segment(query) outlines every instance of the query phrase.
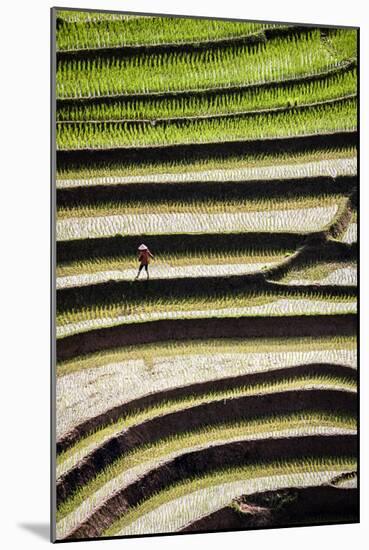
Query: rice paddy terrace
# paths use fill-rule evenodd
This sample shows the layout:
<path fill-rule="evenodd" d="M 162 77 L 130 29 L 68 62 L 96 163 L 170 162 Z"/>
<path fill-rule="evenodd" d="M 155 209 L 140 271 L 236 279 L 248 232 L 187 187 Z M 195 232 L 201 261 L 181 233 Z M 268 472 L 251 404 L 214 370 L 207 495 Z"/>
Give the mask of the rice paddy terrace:
<path fill-rule="evenodd" d="M 57 454 L 57 539 L 232 529 L 357 520 L 356 455 L 356 298 L 357 84 L 356 31 L 289 25 L 132 16 L 71 11 L 57 11 Z M 144 241 L 155 255 L 149 277 L 133 281 L 137 271 L 136 248 Z"/>

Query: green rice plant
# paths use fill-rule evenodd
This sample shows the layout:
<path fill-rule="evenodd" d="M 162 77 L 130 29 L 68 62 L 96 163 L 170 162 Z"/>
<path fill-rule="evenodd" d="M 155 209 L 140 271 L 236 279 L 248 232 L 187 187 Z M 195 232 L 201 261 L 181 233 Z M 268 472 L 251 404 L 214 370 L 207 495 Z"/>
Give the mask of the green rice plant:
<path fill-rule="evenodd" d="M 182 96 L 155 97 L 132 99 L 119 99 L 107 102 L 101 101 L 67 104 L 62 103 L 57 110 L 57 120 L 59 124 L 66 122 L 137 120 L 155 120 L 190 117 L 208 117 L 275 109 L 283 109 L 312 104 L 356 95 L 357 87 L 357 78 L 356 69 L 333 75 L 312 81 L 292 83 L 286 86 L 252 88 L 248 89 L 230 92 L 221 92 L 215 95 L 193 95 L 188 97 Z"/>
<path fill-rule="evenodd" d="M 270 372 L 283 368 L 289 370 L 289 375 L 285 374 L 284 378 L 295 381 L 299 389 L 322 389 L 323 387 L 354 391 L 356 385 L 354 381 L 356 357 L 355 350 L 341 350 L 336 353 L 328 350 L 309 352 L 286 352 L 275 353 L 270 357 L 276 364 L 270 364 L 265 354 L 251 354 L 249 359 L 240 353 L 218 354 L 213 361 L 207 356 L 184 356 L 184 367 L 181 371 L 180 358 L 173 358 L 169 361 L 161 360 L 154 361 L 150 368 L 140 368 L 142 365 L 122 364 L 115 366 L 100 367 L 99 373 L 92 371 L 82 371 L 75 375 L 59 378 L 57 384 L 59 401 L 65 403 L 58 420 L 58 437 L 72 429 L 77 425 L 95 416 L 106 412 L 108 401 L 110 409 L 149 394 L 159 392 L 162 397 L 167 390 L 187 385 L 189 396 L 167 402 L 163 397 L 161 403 L 136 413 L 141 421 L 155 416 L 178 410 L 188 409 L 188 403 L 195 405 L 209 400 L 204 388 L 200 401 L 196 401 L 197 397 L 191 395 L 191 385 L 206 382 L 210 388 L 212 383 L 223 378 L 259 373 L 265 375 L 267 380 Z M 58 462 L 58 476 L 72 467 L 83 457 L 111 437 L 115 436 L 128 426 L 125 418 L 108 426 L 102 422 L 95 433 L 86 435 L 74 446 L 61 456 Z M 352 369 L 352 376 L 347 378 L 335 376 L 333 381 L 322 375 L 298 376 L 298 367 L 327 362 L 331 365 L 345 366 Z M 243 388 L 242 393 L 253 395 L 260 390 L 264 393 L 262 384 L 249 383 L 249 388 Z M 267 386 L 266 393 L 274 393 L 285 387 L 283 379 L 278 386 Z M 155 382 L 152 388 L 148 387 L 147 376 L 155 376 Z M 129 416 L 128 423 L 137 420 L 134 414 Z M 124 383 L 129 384 L 133 379 L 132 388 L 124 388 Z M 217 370 L 224 367 L 225 371 L 222 377 Z M 168 379 L 164 379 L 161 371 L 169 373 Z M 253 358 L 258 367 L 249 364 Z M 73 415 L 69 415 L 68 409 L 73 408 Z M 223 391 L 219 398 L 229 395 Z"/>
<path fill-rule="evenodd" d="M 162 357 L 154 358 L 149 367 L 141 360 L 101 366 L 97 374 L 96 369 L 84 370 L 69 376 L 58 378 L 57 387 L 58 399 L 63 405 L 58 421 L 58 435 L 87 419 L 105 412 L 108 401 L 110 409 L 149 394 L 165 392 L 179 386 L 187 386 L 189 391 L 194 384 L 215 382 L 219 379 L 258 373 L 266 374 L 282 367 L 290 370 L 291 376 L 296 376 L 296 366 L 303 365 L 326 363 L 346 366 L 354 370 L 356 363 L 356 354 L 351 350 L 341 350 L 335 353 L 330 350 L 302 352 L 297 351 L 268 354 L 233 352 L 209 355 L 203 354 L 195 356 L 186 354 L 181 356 L 168 358 Z M 73 416 L 69 413 L 73 408 Z M 356 373 L 352 370 L 352 377 Z"/>
<path fill-rule="evenodd" d="M 137 171 L 133 167 L 130 175 L 116 175 L 124 172 L 124 165 L 121 171 L 117 171 L 118 166 L 106 167 L 105 176 L 101 176 L 102 168 L 97 171 L 92 167 L 90 174 L 101 174 L 97 177 L 86 177 L 86 170 L 80 173 L 72 172 L 74 177 L 67 179 L 57 179 L 57 189 L 64 189 L 88 186 L 92 187 L 100 185 L 108 186 L 147 183 L 153 184 L 200 183 L 208 182 L 213 183 L 217 182 L 224 183 L 251 182 L 298 180 L 302 181 L 306 179 L 320 177 L 331 178 L 357 175 L 357 160 L 355 155 L 341 158 L 330 158 L 324 160 L 312 160 L 305 162 L 298 163 L 291 157 L 289 165 L 285 162 L 280 164 L 254 166 L 246 164 L 232 167 L 226 163 L 224 167 L 220 162 L 218 167 L 200 170 L 198 165 L 189 166 L 189 170 L 193 167 L 195 171 L 187 171 L 183 165 L 184 172 L 173 171 L 174 167 L 179 168 L 180 164 L 170 167 L 171 171 L 164 173 L 159 172 L 160 165 L 155 167 L 151 173 L 142 171 L 141 175 L 132 175 Z M 108 175 L 112 169 L 112 175 Z"/>
<path fill-rule="evenodd" d="M 59 522 L 78 509 L 83 504 L 86 516 L 92 509 L 91 504 L 87 510 L 85 504 L 89 499 L 93 500 L 94 508 L 115 491 L 126 481 L 130 479 L 129 473 L 138 470 L 142 473 L 144 467 L 147 471 L 160 461 L 167 460 L 179 453 L 183 453 L 218 442 L 251 439 L 264 439 L 272 437 L 285 437 L 320 434 L 356 432 L 356 420 L 350 417 L 339 417 L 331 414 L 310 411 L 278 416 L 273 415 L 232 423 L 219 424 L 215 426 L 207 426 L 157 441 L 151 444 L 143 445 L 123 456 L 100 472 L 90 481 L 81 487 L 68 499 L 59 505 L 57 511 L 57 521 Z M 97 495 L 99 491 L 99 502 Z"/>
<path fill-rule="evenodd" d="M 140 19 L 146 16 L 140 15 L 135 15 L 121 12 L 113 13 L 103 11 L 79 10 L 71 10 L 57 9 L 57 23 L 87 23 L 110 22 L 126 20 L 129 21 L 138 18 Z"/>
<path fill-rule="evenodd" d="M 61 475 L 73 467 L 88 454 L 111 438 L 122 432 L 122 430 L 139 424 L 147 420 L 177 411 L 184 410 L 202 403 L 225 398 L 229 399 L 230 393 L 219 392 L 215 395 L 204 394 L 200 397 L 190 395 L 186 398 L 165 400 L 148 408 L 141 409 L 124 416 L 109 424 L 104 424 L 100 425 L 80 439 L 69 449 L 59 454 L 57 458 L 57 467 L 58 475 Z M 339 388 L 346 391 L 355 391 L 355 386 L 352 381 L 340 379 L 333 382 L 328 383 L 326 378 L 322 381 L 322 377 L 317 383 L 318 378 L 300 379 L 294 377 L 294 390 L 315 389 L 328 389 Z M 233 397 L 240 397 L 243 395 L 253 395 L 250 392 L 258 392 L 275 393 L 281 391 L 288 391 L 289 389 L 284 380 L 267 385 L 267 387 L 261 387 L 260 384 L 249 389 L 249 393 L 244 394 L 245 389 L 237 389 L 242 393 L 232 393 Z M 75 423 L 84 418 L 81 416 L 75 419 Z M 64 429 L 71 429 L 65 423 Z"/>
<path fill-rule="evenodd" d="M 355 59 L 357 54 L 358 36 L 358 31 L 354 29 L 354 30 L 347 29 L 343 29 L 336 33 L 328 33 L 325 37 L 324 35 L 323 41 L 328 49 L 332 52 L 332 54 L 340 58 L 342 56 L 351 59 Z"/>
<path fill-rule="evenodd" d="M 168 17 L 133 16 L 123 15 L 119 17 L 117 13 L 111 17 L 77 17 L 72 18 L 58 12 L 59 21 L 56 38 L 58 51 L 70 51 L 107 48 L 119 48 L 127 46 L 150 46 L 171 44 L 176 45 L 191 43 L 204 43 L 223 40 L 231 40 L 235 38 L 264 38 L 263 31 L 267 29 L 280 28 L 285 29 L 289 25 L 245 22 L 239 22 Z"/>
<path fill-rule="evenodd" d="M 347 206 L 347 196 L 338 189 L 343 175 L 346 188 L 357 172 L 356 148 L 328 149 L 330 134 L 355 131 L 357 119 L 356 29 L 278 32 L 279 25 L 57 11 L 57 149 L 77 153 L 59 155 L 57 180 L 61 200 L 57 214 L 57 241 L 107 237 L 99 253 L 113 256 L 86 259 L 85 242 L 61 244 L 68 251 L 70 245 L 75 259 L 57 267 L 58 289 L 69 288 L 58 292 L 57 339 L 97 329 L 155 320 L 257 317 L 263 316 L 279 318 L 292 315 L 351 315 L 357 312 L 352 289 L 337 291 L 303 289 L 305 283 L 337 284 L 354 282 L 355 265 L 347 262 L 319 262 L 292 269 L 281 282 L 281 290 L 261 290 L 256 287 L 228 289 L 223 282 L 212 287 L 200 279 L 186 290 L 182 283 L 166 286 L 160 281 L 126 283 L 137 267 L 125 243 L 118 255 L 119 240 L 109 237 L 154 235 L 162 242 L 176 234 L 248 233 L 297 233 L 296 242 L 311 232 L 325 234 Z M 208 403 L 281 392 L 338 390 L 355 394 L 356 341 L 354 337 L 338 338 L 221 340 L 160 343 L 105 351 L 57 363 L 57 439 L 63 438 L 79 424 L 151 392 L 163 392 L 182 385 L 199 384 L 226 377 L 291 367 L 281 379 L 248 384 L 220 391 L 212 389 L 143 407 L 107 425 L 107 419 L 57 458 L 57 477 L 66 474 L 107 441 L 150 419 Z M 57 508 L 57 538 L 64 538 L 112 496 L 156 466 L 187 452 L 226 442 L 279 437 L 349 435 L 356 432 L 356 418 L 311 409 L 302 412 L 207 425 L 141 446 L 112 462 Z M 248 492 L 329 482 L 340 473 L 355 470 L 354 457 L 305 459 L 247 465 L 243 468 L 224 469 L 183 481 L 147 498 L 106 528 L 104 535 L 127 535 L 172 530 Z M 294 196 L 294 190 L 279 199 L 264 200 L 261 185 L 260 198 L 238 197 L 223 186 L 227 199 L 190 197 L 188 191 L 163 194 L 163 200 L 122 200 L 124 188 L 94 192 L 93 186 L 167 183 L 273 181 L 325 177 L 333 183 L 330 196 Z M 281 261 L 292 250 L 226 250 L 232 239 L 228 239 L 220 252 L 194 249 L 171 255 L 175 277 L 226 276 L 244 267 L 261 270 L 267 262 Z M 315 136 L 325 134 L 328 148 L 294 152 L 199 157 L 207 148 L 195 148 L 199 144 Z M 159 147 L 193 144 L 191 156 L 175 161 L 137 159 L 109 161 L 120 156 L 103 150 Z M 293 366 L 325 362 L 351 368 L 352 375 L 332 374 L 301 374 Z M 152 278 L 168 271 L 158 249 L 155 262 L 150 266 Z M 356 217 L 341 239 L 348 243 L 356 240 Z M 83 150 L 101 150 L 105 160 L 82 160 L 92 155 L 77 152 Z M 104 293 L 97 283 L 125 279 Z M 83 202 L 73 202 L 79 191 L 68 192 L 68 187 L 92 187 L 81 191 Z M 98 50 L 127 47 L 131 51 L 111 53 Z M 273 38 L 265 41 L 265 29 L 274 28 Z M 288 283 L 302 286 L 298 293 Z M 134 186 L 126 196 L 136 197 Z M 202 47 L 181 47 L 203 43 Z"/>
<path fill-rule="evenodd" d="M 106 161 L 95 164 L 91 160 L 86 164 L 81 163 L 62 165 L 57 168 L 57 179 L 56 183 L 58 188 L 88 185 L 108 185 L 116 183 L 147 182 L 164 182 L 208 180 L 213 181 L 232 181 L 239 179 L 245 180 L 255 173 L 254 177 L 270 179 L 282 178 L 284 171 L 288 177 L 308 177 L 310 173 L 304 166 L 313 168 L 321 163 L 328 163 L 334 167 L 335 161 L 344 167 L 354 165 L 356 174 L 356 148 L 347 147 L 345 148 L 328 148 L 324 150 L 314 149 L 297 152 L 261 153 L 227 157 L 216 156 L 198 160 L 182 158 L 177 161 L 167 161 L 128 163 Z M 334 173 L 347 173 L 343 169 L 333 169 Z M 317 172 L 327 176 L 329 172 Z M 263 169 L 271 171 L 264 173 Z M 314 169 L 310 175 L 315 174 Z"/>
<path fill-rule="evenodd" d="M 246 316 L 271 316 L 275 317 L 292 315 L 341 314 L 356 312 L 356 300 L 351 296 L 337 296 L 331 297 L 315 292 L 313 296 L 301 291 L 300 295 L 287 295 L 288 285 L 281 294 L 268 294 L 260 293 L 252 295 L 235 292 L 231 295 L 210 296 L 195 297 L 197 296 L 167 298 L 161 297 L 154 300 L 149 297 L 140 303 L 124 302 L 97 304 L 86 307 L 60 312 L 57 316 L 57 337 L 59 338 L 95 329 L 120 325 L 128 323 L 141 323 L 158 320 L 213 318 L 234 318 Z"/>
<path fill-rule="evenodd" d="M 281 287 L 279 292 L 262 290 L 234 288 L 231 295 L 221 287 L 218 291 L 202 289 L 199 293 L 173 295 L 159 295 L 157 290 L 146 289 L 145 293 L 145 301 L 142 300 L 140 286 L 137 292 L 124 296 L 119 289 L 112 291 L 110 296 L 105 296 L 103 302 L 97 301 L 92 297 L 90 304 L 79 305 L 71 310 L 61 310 L 57 316 L 59 328 L 72 322 L 87 320 L 98 320 L 101 314 L 105 317 L 122 315 L 135 316 L 139 314 L 163 313 L 188 312 L 205 309 L 203 304 L 208 304 L 209 314 L 213 311 L 228 309 L 237 311 L 237 307 L 232 307 L 237 301 L 237 306 L 248 308 L 256 313 L 259 307 L 262 311 L 266 305 L 273 311 L 272 303 L 276 306 L 276 312 L 280 305 L 281 309 L 293 307 L 293 302 L 304 304 L 301 309 L 309 309 L 308 304 L 313 305 L 315 301 L 334 304 L 343 303 L 351 304 L 355 302 L 351 294 L 341 294 L 337 296 L 329 296 L 318 290 L 306 290 L 302 287 L 299 297 L 287 287 Z"/>
<path fill-rule="evenodd" d="M 98 215 L 74 217 L 58 217 L 56 227 L 57 241 L 64 241 L 81 239 L 113 237 L 119 235 L 126 236 L 153 235 L 151 236 L 189 234 L 213 234 L 221 230 L 224 234 L 245 233 L 279 233 L 292 232 L 299 235 L 318 231 L 327 231 L 335 220 L 340 207 L 344 208 L 343 201 L 339 198 L 327 205 L 322 206 L 300 207 L 282 210 L 276 209 L 272 210 L 266 215 L 266 210 L 244 210 L 228 212 L 221 212 L 203 211 L 199 211 L 189 205 L 181 212 L 172 212 L 164 209 L 146 214 L 124 214 Z"/>
<path fill-rule="evenodd" d="M 306 265 L 296 267 L 292 269 L 279 281 L 283 283 L 296 284 L 314 284 L 357 285 L 357 271 L 356 262 L 347 261 L 335 262 L 312 262 Z"/>
<path fill-rule="evenodd" d="M 207 143 L 237 141 L 247 141 L 333 133 L 340 131 L 352 131 L 356 129 L 357 119 L 356 99 L 352 99 L 316 106 L 305 110 L 292 109 L 287 111 L 230 117 L 226 118 L 206 119 L 176 120 L 172 122 L 161 121 L 153 125 L 149 122 L 79 122 L 57 126 L 57 150 L 107 149 L 164 146 L 197 143 Z"/>
<path fill-rule="evenodd" d="M 243 201 L 238 197 L 227 200 L 221 196 L 217 199 L 212 198 L 202 201 L 198 195 L 186 196 L 186 199 L 169 201 L 164 197 L 155 203 L 144 198 L 127 201 L 114 201 L 101 202 L 91 197 L 91 202 L 86 204 L 71 203 L 57 208 L 57 220 L 64 220 L 71 218 L 93 217 L 115 215 L 122 215 L 179 214 L 184 213 L 200 215 L 205 214 L 217 214 L 247 212 L 257 212 L 262 213 L 276 211 L 303 209 L 318 207 L 329 207 L 333 205 L 344 206 L 348 197 L 337 189 L 330 194 L 314 195 L 302 195 L 297 192 L 295 196 L 274 196 L 269 199 L 262 195 L 258 196 L 247 196 Z"/>
<path fill-rule="evenodd" d="M 184 500 L 186 495 L 211 487 L 218 486 L 220 490 L 218 494 L 223 496 L 227 484 L 237 480 L 242 482 L 237 488 L 239 492 L 233 495 L 233 498 L 246 490 L 246 481 L 260 477 L 267 478 L 261 487 L 251 485 L 250 492 L 272 490 L 278 488 L 300 486 L 318 483 L 314 477 L 310 479 L 311 474 L 321 472 L 323 477 L 319 483 L 327 482 L 334 474 L 328 471 L 338 472 L 351 471 L 357 467 L 354 458 L 329 458 L 282 461 L 256 465 L 249 465 L 243 468 L 225 469 L 200 477 L 195 477 L 191 480 L 184 480 L 167 488 L 144 501 L 124 515 L 103 532 L 103 536 L 113 536 L 119 534 L 128 534 L 129 529 L 125 530 L 134 522 L 155 510 L 160 508 L 160 512 L 156 516 L 157 527 L 161 530 L 160 522 L 166 519 L 159 516 L 166 513 L 160 507 L 171 501 L 175 501 L 176 507 L 180 506 L 180 499 Z M 204 515 L 203 507 L 197 503 L 192 506 L 181 507 L 183 520 L 179 526 L 184 526 L 188 521 L 184 513 L 187 508 L 189 515 L 197 518 Z M 219 498 L 210 498 L 206 494 L 205 502 L 212 502 L 216 509 L 224 504 L 219 502 Z M 285 476 L 282 483 L 278 478 L 279 474 Z M 324 480 L 324 471 L 328 473 Z M 227 495 L 227 501 L 233 499 Z M 152 531 L 146 528 L 146 533 Z M 293 474 L 302 474 L 297 477 Z"/>
<path fill-rule="evenodd" d="M 322 337 L 307 337 L 299 338 L 293 337 L 281 339 L 277 338 L 257 338 L 241 339 L 237 338 L 193 340 L 180 341 L 172 340 L 159 343 L 149 343 L 132 346 L 126 346 L 106 351 L 102 351 L 86 355 L 78 356 L 70 360 L 58 361 L 57 366 L 57 376 L 59 377 L 86 369 L 97 368 L 113 363 L 115 364 L 133 361 L 143 361 L 147 369 L 152 369 L 155 361 L 159 361 L 161 357 L 165 357 L 169 360 L 184 356 L 195 355 L 210 357 L 215 354 L 224 353 L 242 353 L 255 354 L 255 352 L 262 354 L 266 352 L 271 354 L 297 352 L 303 353 L 320 352 L 329 353 L 332 361 L 337 357 L 337 362 L 342 362 L 341 352 L 351 353 L 356 349 L 357 341 L 355 336 L 326 336 Z M 346 360 L 342 363 L 347 364 Z"/>
<path fill-rule="evenodd" d="M 257 249 L 221 251 L 209 249 L 205 250 L 188 250 L 182 253 L 175 251 L 171 254 L 170 262 L 169 266 L 175 266 L 217 265 L 242 263 L 253 264 L 263 263 L 267 264 L 271 263 L 277 263 L 293 252 L 293 249 L 269 250 L 263 252 Z M 107 258 L 93 258 L 85 260 L 78 260 L 57 265 L 56 272 L 57 278 L 76 276 L 83 274 L 94 274 L 106 271 L 123 270 L 137 267 L 137 259 L 132 255 L 128 256 L 118 256 Z M 156 257 L 156 264 L 161 261 L 160 255 Z"/>
<path fill-rule="evenodd" d="M 151 275 L 151 279 L 174 279 L 188 277 L 196 278 L 199 277 L 227 277 L 233 275 L 247 275 L 260 273 L 269 268 L 276 266 L 276 262 L 246 263 L 239 257 L 229 264 L 221 264 L 206 262 L 206 264 L 178 265 L 169 265 L 164 261 L 161 262 L 156 260 L 155 265 L 154 275 Z M 119 267 L 113 271 L 109 270 L 92 273 L 80 273 L 75 275 L 63 277 L 57 277 L 56 284 L 57 290 L 65 288 L 69 288 L 86 286 L 114 281 L 132 281 L 137 273 L 137 263 L 132 262 L 132 265 L 126 269 Z"/>
<path fill-rule="evenodd" d="M 330 39 L 334 47 L 338 44 L 340 56 L 332 53 L 322 41 L 319 29 L 308 33 L 251 45 L 233 47 L 208 49 L 198 52 L 177 51 L 150 55 L 141 54 L 128 58 L 100 58 L 77 60 L 62 60 L 58 63 L 56 79 L 56 93 L 58 99 L 99 97 L 132 94 L 144 94 L 176 92 L 186 90 L 199 90 L 228 88 L 234 86 L 248 86 L 301 78 L 314 74 L 321 74 L 347 65 L 355 56 L 352 36 L 356 41 L 356 31 L 340 30 Z"/>

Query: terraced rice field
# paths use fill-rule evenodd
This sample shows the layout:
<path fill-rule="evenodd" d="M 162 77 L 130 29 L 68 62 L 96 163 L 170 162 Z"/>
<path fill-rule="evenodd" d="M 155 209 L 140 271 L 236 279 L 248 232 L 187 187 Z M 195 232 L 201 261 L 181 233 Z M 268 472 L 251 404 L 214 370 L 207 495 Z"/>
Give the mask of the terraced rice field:
<path fill-rule="evenodd" d="M 56 230 L 57 252 L 56 279 L 56 471 L 54 539 L 58 540 L 204 531 L 357 521 L 357 345 L 356 340 L 357 286 L 357 32 L 353 29 L 315 28 L 300 25 L 240 22 L 55 10 L 56 38 Z M 136 250 L 143 241 L 154 255 L 147 280 L 145 271 L 135 280 L 138 267 Z"/>
<path fill-rule="evenodd" d="M 320 285 L 349 285 L 356 286 L 357 282 L 357 270 L 355 262 L 338 262 L 334 263 L 328 262 L 321 264 L 317 264 L 303 268 L 292 269 L 282 281 L 292 285 L 309 285 L 313 284 Z"/>

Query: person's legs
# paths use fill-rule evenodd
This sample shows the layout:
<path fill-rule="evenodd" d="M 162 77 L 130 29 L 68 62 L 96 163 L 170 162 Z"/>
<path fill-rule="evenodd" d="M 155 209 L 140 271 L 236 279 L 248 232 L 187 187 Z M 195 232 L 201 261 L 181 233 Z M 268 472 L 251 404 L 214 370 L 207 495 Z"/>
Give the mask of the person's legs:
<path fill-rule="evenodd" d="M 137 275 L 135 278 L 138 279 L 141 272 L 144 266 L 144 264 L 140 264 Z"/>
<path fill-rule="evenodd" d="M 146 272 L 147 276 L 147 279 L 149 279 L 149 277 L 148 264 L 146 264 L 145 267 Z"/>

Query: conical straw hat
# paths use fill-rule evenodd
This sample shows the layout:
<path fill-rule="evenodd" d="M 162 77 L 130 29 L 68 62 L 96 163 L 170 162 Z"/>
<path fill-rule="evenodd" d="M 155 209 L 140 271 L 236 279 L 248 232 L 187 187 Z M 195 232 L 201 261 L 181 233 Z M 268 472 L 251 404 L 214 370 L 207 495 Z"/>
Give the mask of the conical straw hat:
<path fill-rule="evenodd" d="M 148 248 L 145 244 L 141 244 L 138 248 L 138 250 L 147 250 Z"/>

